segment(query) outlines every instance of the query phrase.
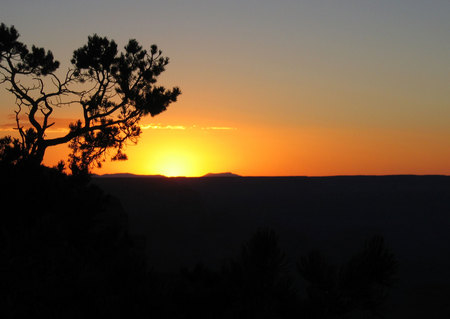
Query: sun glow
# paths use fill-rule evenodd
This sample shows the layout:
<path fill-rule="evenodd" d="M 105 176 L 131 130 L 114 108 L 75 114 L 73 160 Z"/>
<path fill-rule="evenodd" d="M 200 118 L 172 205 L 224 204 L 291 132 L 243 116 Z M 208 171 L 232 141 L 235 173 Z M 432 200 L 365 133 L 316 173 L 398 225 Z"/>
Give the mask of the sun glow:
<path fill-rule="evenodd" d="M 173 149 L 167 149 L 156 154 L 153 159 L 152 163 L 149 163 L 151 167 L 149 168 L 155 173 L 169 177 L 186 176 L 191 176 L 195 175 L 195 171 L 194 166 L 195 162 L 194 158 L 194 154 L 178 148 Z"/>
<path fill-rule="evenodd" d="M 169 157 L 161 160 L 160 164 L 155 169 L 161 173 L 159 174 L 169 177 L 185 176 L 189 175 L 188 165 L 187 164 L 182 158 L 178 157 Z"/>

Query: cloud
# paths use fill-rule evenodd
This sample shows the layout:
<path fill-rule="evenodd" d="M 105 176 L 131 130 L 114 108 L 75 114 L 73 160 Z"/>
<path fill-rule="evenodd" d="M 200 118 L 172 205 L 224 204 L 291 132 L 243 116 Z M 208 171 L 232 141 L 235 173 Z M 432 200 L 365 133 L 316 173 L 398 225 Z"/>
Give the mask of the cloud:
<path fill-rule="evenodd" d="M 147 125 L 140 125 L 141 129 L 146 130 L 150 129 L 153 130 L 188 130 L 192 129 L 209 130 L 236 130 L 236 128 L 234 127 L 218 126 L 198 126 L 194 125 L 190 126 L 176 125 L 169 125 L 153 124 L 149 124 Z"/>
<path fill-rule="evenodd" d="M 143 130 L 207 130 L 222 131 L 235 130 L 238 129 L 234 127 L 220 126 L 201 126 L 193 125 L 189 126 L 179 125 L 162 125 L 164 124 L 141 124 L 140 127 Z M 69 124 L 77 121 L 77 119 L 71 118 L 51 118 L 49 122 L 51 123 L 55 122 L 56 123 L 46 130 L 47 133 L 68 132 L 69 128 Z M 7 122 L 0 123 L 0 132 L 11 132 L 16 131 L 17 125 L 15 121 L 15 115 L 9 115 L 7 118 Z M 31 127 L 25 114 L 20 117 L 21 123 L 25 127 L 23 128 Z M 42 118 L 37 118 L 38 122 L 42 122 Z"/>
<path fill-rule="evenodd" d="M 185 126 L 179 125 L 165 125 L 153 124 L 150 124 L 146 125 L 140 125 L 141 129 L 146 130 L 150 129 L 161 130 L 185 130 L 186 128 Z"/>

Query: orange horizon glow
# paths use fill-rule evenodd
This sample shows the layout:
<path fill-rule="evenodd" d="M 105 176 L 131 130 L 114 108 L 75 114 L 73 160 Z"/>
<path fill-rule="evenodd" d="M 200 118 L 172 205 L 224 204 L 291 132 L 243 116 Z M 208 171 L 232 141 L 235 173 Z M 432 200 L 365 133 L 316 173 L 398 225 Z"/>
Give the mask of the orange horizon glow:
<path fill-rule="evenodd" d="M 141 124 L 143 134 L 136 145 L 129 145 L 125 151 L 129 160 L 112 162 L 107 159 L 100 169 L 94 169 L 92 173 L 101 174 L 128 173 L 143 175 L 152 175 L 197 177 L 212 173 L 230 172 L 243 176 L 325 176 L 348 175 L 450 175 L 450 147 L 445 147 L 449 142 L 447 132 L 440 127 L 428 127 L 419 129 L 404 127 L 384 127 L 329 124 L 325 125 L 313 124 L 296 125 L 277 121 L 265 122 L 256 121 L 244 116 L 235 119 L 224 115 L 221 121 L 210 115 L 198 118 L 193 114 L 186 114 L 184 110 L 194 107 L 183 101 L 176 103 L 162 115 L 154 118 L 145 118 Z M 68 151 L 67 144 L 48 148 L 44 161 L 45 165 L 52 166 L 67 158 Z M 49 137 L 61 136 L 71 119 L 61 117 L 48 133 Z M 16 134 L 4 123 L 0 128 L 4 135 Z"/>
<path fill-rule="evenodd" d="M 269 127 L 245 127 L 237 123 L 233 130 L 208 130 L 201 126 L 175 125 L 171 128 L 165 125 L 145 131 L 137 145 L 130 145 L 126 151 L 130 160 L 112 162 L 108 160 L 104 162 L 102 168 L 92 171 L 97 174 L 130 173 L 141 175 L 161 175 L 169 177 L 197 177 L 212 173 L 230 172 L 243 176 L 325 176 L 348 175 L 449 175 L 450 150 L 438 147 L 446 142 L 443 135 L 440 141 L 431 131 L 428 136 L 414 131 L 362 129 L 307 127 L 303 128 Z M 49 150 L 44 163 L 50 166 L 55 165 L 67 149 L 64 145 Z"/>

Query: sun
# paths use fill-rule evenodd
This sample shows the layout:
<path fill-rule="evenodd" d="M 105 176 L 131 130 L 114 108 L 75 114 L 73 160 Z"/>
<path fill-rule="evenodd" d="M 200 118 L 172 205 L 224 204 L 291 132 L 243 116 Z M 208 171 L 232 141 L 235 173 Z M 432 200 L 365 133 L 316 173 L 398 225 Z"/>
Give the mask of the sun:
<path fill-rule="evenodd" d="M 160 167 L 156 169 L 160 172 L 160 174 L 165 176 L 170 177 L 184 176 L 189 175 L 189 171 L 187 168 L 187 163 L 183 161 L 183 159 L 179 157 L 169 157 L 164 160 L 160 163 Z"/>
<path fill-rule="evenodd" d="M 175 134 L 177 135 L 167 137 L 160 136 L 145 148 L 145 150 L 139 153 L 136 160 L 137 165 L 135 170 L 140 169 L 144 175 L 163 175 L 169 177 L 195 177 L 202 176 L 211 171 L 213 160 L 210 150 L 205 150 L 204 143 L 200 143 L 196 140 L 188 136 Z"/>
<path fill-rule="evenodd" d="M 156 155 L 153 162 L 151 164 L 151 170 L 157 174 L 163 175 L 169 177 L 187 176 L 191 176 L 195 175 L 194 169 L 195 163 L 194 159 L 192 154 L 181 149 L 174 149 L 172 150 L 166 150 Z"/>

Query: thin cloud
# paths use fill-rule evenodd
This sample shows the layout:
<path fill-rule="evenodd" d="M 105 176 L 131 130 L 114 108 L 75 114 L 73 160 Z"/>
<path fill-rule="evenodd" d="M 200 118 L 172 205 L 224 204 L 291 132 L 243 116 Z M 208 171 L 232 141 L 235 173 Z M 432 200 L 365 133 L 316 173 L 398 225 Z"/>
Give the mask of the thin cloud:
<path fill-rule="evenodd" d="M 152 129 L 157 130 L 185 130 L 186 128 L 185 126 L 179 125 L 168 125 L 150 124 L 148 125 L 140 125 L 140 128 L 144 130 Z"/>
<path fill-rule="evenodd" d="M 179 125 L 146 124 L 141 124 L 140 127 L 143 130 L 205 130 L 224 131 L 235 130 L 238 129 L 234 127 L 222 126 L 201 126 L 193 125 L 189 126 Z M 55 122 L 56 123 L 46 130 L 47 133 L 68 132 L 69 128 L 69 124 L 77 121 L 77 119 L 71 118 L 51 118 L 50 121 L 51 123 Z M 16 131 L 17 127 L 17 123 L 15 121 L 15 116 L 10 114 L 7 118 L 7 122 L 0 123 L 0 132 L 11 132 Z M 23 124 L 25 128 L 31 127 L 26 116 L 21 114 L 20 119 Z M 41 117 L 36 119 L 40 122 L 42 121 Z"/>
<path fill-rule="evenodd" d="M 234 127 L 218 126 L 198 126 L 194 125 L 190 126 L 176 125 L 167 125 L 153 124 L 149 124 L 147 125 L 140 125 L 141 129 L 146 130 L 181 130 L 195 129 L 206 130 L 236 130 L 236 128 Z"/>

